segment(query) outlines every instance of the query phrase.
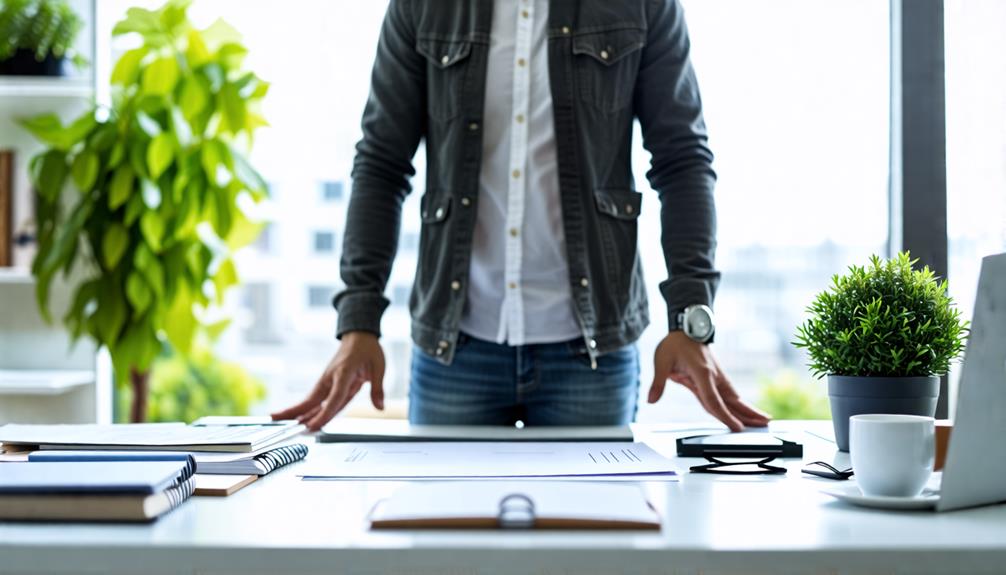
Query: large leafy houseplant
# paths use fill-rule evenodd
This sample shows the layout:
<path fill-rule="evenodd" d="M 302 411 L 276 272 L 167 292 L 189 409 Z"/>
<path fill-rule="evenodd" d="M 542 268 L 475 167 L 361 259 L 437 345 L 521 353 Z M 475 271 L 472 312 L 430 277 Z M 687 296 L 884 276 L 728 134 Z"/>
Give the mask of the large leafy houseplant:
<path fill-rule="evenodd" d="M 8 74 L 58 75 L 64 58 L 68 57 L 79 67 L 85 66 L 87 60 L 73 51 L 73 45 L 84 24 L 66 0 L 0 0 L 0 73 Z"/>
<path fill-rule="evenodd" d="M 807 351 L 812 371 L 819 377 L 827 375 L 839 448 L 847 449 L 848 417 L 859 413 L 904 413 L 933 416 L 939 389 L 939 379 L 964 350 L 968 327 L 947 291 L 946 281 L 939 280 L 929 268 L 913 269 L 916 262 L 906 251 L 886 261 L 874 255 L 868 266 L 851 266 L 845 276 L 835 275 L 831 289 L 820 293 L 808 308 L 810 318 L 798 328 L 794 345 Z"/>
<path fill-rule="evenodd" d="M 188 0 L 172 0 L 158 10 L 131 8 L 112 34 L 139 36 L 143 43 L 121 55 L 112 72 L 113 102 L 109 110 L 92 109 L 64 127 L 54 114 L 26 120 L 22 124 L 49 147 L 32 160 L 30 171 L 37 193 L 38 251 L 31 270 L 37 279 L 37 299 L 43 314 L 48 319 L 48 296 L 52 279 L 61 271 L 75 291 L 63 320 L 74 339 L 87 335 L 109 349 L 118 382 L 131 381 L 134 389 L 131 420 L 144 419 L 149 367 L 167 340 L 175 351 L 186 355 L 198 328 L 206 322 L 206 310 L 221 302 L 226 289 L 238 281 L 231 252 L 253 241 L 261 229 L 240 206 L 260 201 L 268 193 L 264 182 L 237 147 L 249 147 L 255 130 L 266 123 L 256 111 L 269 86 L 242 66 L 246 51 L 235 31 L 221 21 L 204 30 L 196 29 L 187 18 Z M 77 192 L 63 194 L 69 183 Z M 209 325 L 209 332 L 218 331 L 222 325 Z"/>

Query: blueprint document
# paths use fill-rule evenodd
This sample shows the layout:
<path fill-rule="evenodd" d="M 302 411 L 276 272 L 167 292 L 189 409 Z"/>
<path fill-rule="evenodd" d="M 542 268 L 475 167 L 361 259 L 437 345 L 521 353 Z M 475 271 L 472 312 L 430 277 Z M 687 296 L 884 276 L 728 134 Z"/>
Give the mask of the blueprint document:
<path fill-rule="evenodd" d="M 402 443 L 346 443 L 325 454 L 324 461 L 317 458 L 299 474 L 306 479 L 387 479 L 504 478 L 626 480 L 666 480 L 675 476 L 675 467 L 672 461 L 662 456 L 643 443 L 594 442 L 473 442 L 469 443 L 421 442 Z"/>

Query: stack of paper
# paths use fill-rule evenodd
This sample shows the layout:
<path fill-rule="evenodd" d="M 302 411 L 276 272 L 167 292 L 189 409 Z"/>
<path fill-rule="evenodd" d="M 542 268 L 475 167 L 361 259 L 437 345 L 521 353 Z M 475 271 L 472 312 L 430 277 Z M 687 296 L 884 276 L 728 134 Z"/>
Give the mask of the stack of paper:
<path fill-rule="evenodd" d="M 11 424 L 0 427 L 0 441 L 6 446 L 34 446 L 43 450 L 119 450 L 236 452 L 243 453 L 254 452 L 288 439 L 303 432 L 304 426 L 294 421 L 263 425 L 199 425 L 187 426 L 181 423 L 145 424 L 83 425 L 33 425 Z"/>
<path fill-rule="evenodd" d="M 642 443 L 489 442 L 473 443 L 376 443 L 342 444 L 325 462 L 306 467 L 301 475 L 306 479 L 398 480 L 411 479 L 562 479 L 615 481 L 674 480 L 676 476 L 674 463 Z"/>

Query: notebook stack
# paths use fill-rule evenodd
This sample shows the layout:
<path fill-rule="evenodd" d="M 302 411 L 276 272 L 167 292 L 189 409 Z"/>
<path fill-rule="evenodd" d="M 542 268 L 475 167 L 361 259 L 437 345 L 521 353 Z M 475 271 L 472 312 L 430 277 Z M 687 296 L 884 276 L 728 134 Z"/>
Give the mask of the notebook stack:
<path fill-rule="evenodd" d="M 0 520 L 73 521 L 110 521 L 149 522 L 177 507 L 191 497 L 195 488 L 194 476 L 195 462 L 191 458 L 173 461 L 52 461 L 5 464 L 0 467 Z"/>
<path fill-rule="evenodd" d="M 290 463 L 304 459 L 308 451 L 307 445 L 292 443 L 293 438 L 303 432 L 304 426 L 295 421 L 273 422 L 267 418 L 251 417 L 206 417 L 187 425 L 180 423 L 97 425 L 0 425 L 0 438 L 4 453 L 0 453 L 0 462 L 63 463 L 80 463 L 167 462 L 178 461 L 193 462 L 195 469 L 195 495 L 229 495 L 250 484 L 256 479 Z"/>

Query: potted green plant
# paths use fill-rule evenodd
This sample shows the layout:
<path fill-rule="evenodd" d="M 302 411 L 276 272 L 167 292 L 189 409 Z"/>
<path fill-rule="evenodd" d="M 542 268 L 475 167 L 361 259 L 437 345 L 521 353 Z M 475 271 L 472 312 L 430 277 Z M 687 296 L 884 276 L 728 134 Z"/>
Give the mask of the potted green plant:
<path fill-rule="evenodd" d="M 267 186 L 236 146 L 242 142 L 249 147 L 255 129 L 266 123 L 256 111 L 269 86 L 242 66 L 246 51 L 235 31 L 220 21 L 200 31 L 186 19 L 187 0 L 172 0 L 156 11 L 132 8 L 112 32 L 116 35 L 139 35 L 141 44 L 123 54 L 112 71 L 113 103 L 110 110 L 90 110 L 66 126 L 53 114 L 25 120 L 21 123 L 49 147 L 31 160 L 30 174 L 37 192 L 36 218 L 39 249 L 32 265 L 40 310 L 47 319 L 49 287 L 55 275 L 62 272 L 73 288 L 72 302 L 63 320 L 73 338 L 89 336 L 109 349 L 118 383 L 133 383 L 132 421 L 145 418 L 149 367 L 166 340 L 177 353 L 187 354 L 199 325 L 208 324 L 210 334 L 222 328 L 208 320 L 212 306 L 220 304 L 226 289 L 238 282 L 231 253 L 254 240 L 262 228 L 239 207 L 266 198 Z M 70 183 L 76 193 L 63 193 Z"/>
<path fill-rule="evenodd" d="M 70 58 L 79 68 L 86 64 L 86 60 L 73 50 L 74 43 L 83 26 L 83 21 L 65 0 L 3 0 L 0 4 L 0 69 L 0 75 L 47 76 L 59 76 L 63 74 L 64 59 Z"/>
<path fill-rule="evenodd" d="M 946 282 L 938 280 L 929 268 L 913 269 L 915 262 L 908 253 L 901 253 L 887 262 L 874 255 L 868 267 L 851 266 L 845 276 L 836 275 L 829 290 L 820 293 L 808 308 L 810 318 L 797 329 L 795 346 L 807 350 L 815 377 L 827 375 L 836 441 L 840 450 L 847 451 L 849 416 L 873 413 L 935 415 L 941 377 L 963 352 L 968 326 L 948 294 Z"/>

